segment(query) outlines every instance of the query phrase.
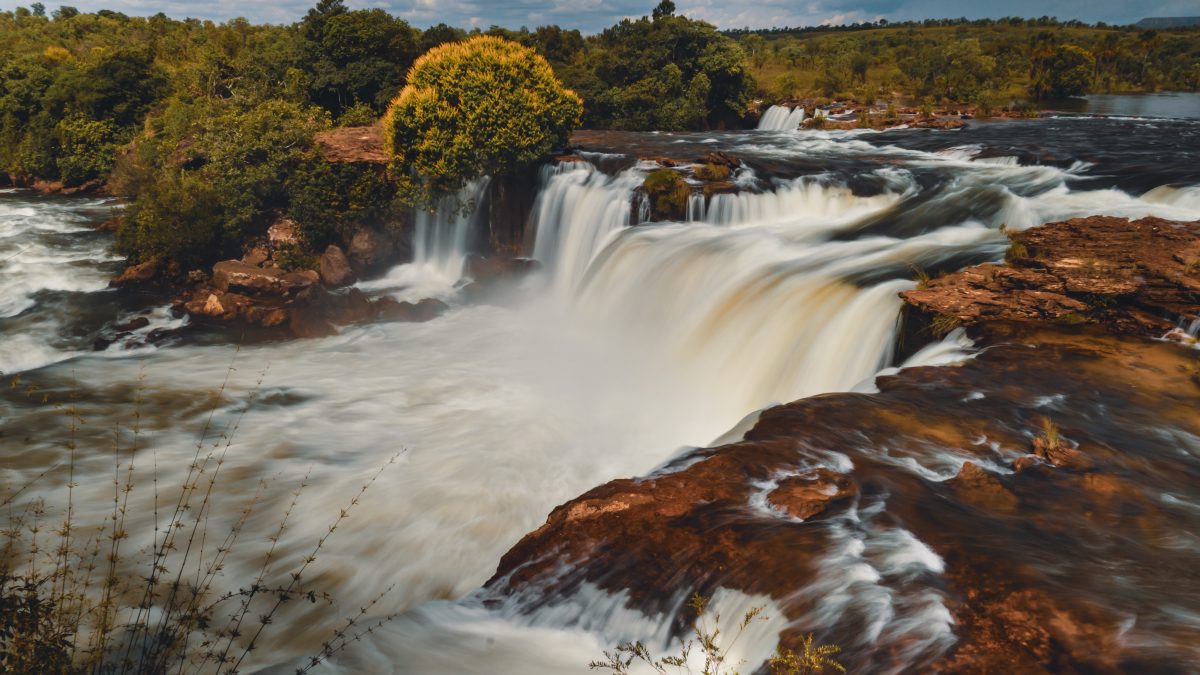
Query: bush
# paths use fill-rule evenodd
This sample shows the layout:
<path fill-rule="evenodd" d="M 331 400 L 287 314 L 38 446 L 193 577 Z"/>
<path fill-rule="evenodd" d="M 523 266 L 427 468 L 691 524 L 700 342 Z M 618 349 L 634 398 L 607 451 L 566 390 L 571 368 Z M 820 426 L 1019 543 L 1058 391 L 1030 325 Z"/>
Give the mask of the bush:
<path fill-rule="evenodd" d="M 383 121 L 387 149 L 395 156 L 401 179 L 416 201 L 429 201 L 432 196 L 452 193 L 478 176 L 507 174 L 528 165 L 567 143 L 570 132 L 579 124 L 583 104 L 576 94 L 562 86 L 545 59 L 531 49 L 495 36 L 479 36 L 464 42 L 440 45 L 418 59 L 408 74 L 408 83 L 392 103 Z"/>
<path fill-rule="evenodd" d="M 671 169 L 657 169 L 648 174 L 642 186 L 650 205 L 650 218 L 655 221 L 666 220 L 683 220 L 686 216 L 688 202 L 691 194 L 691 188 L 679 173 Z"/>
<path fill-rule="evenodd" d="M 329 244 L 348 239 L 358 230 L 364 227 L 393 227 L 401 225 L 408 211 L 396 202 L 396 187 L 381 170 L 373 166 L 358 164 L 332 163 L 316 160 L 300 166 L 288 183 L 289 215 L 299 224 L 301 237 L 310 250 L 321 251 Z"/>

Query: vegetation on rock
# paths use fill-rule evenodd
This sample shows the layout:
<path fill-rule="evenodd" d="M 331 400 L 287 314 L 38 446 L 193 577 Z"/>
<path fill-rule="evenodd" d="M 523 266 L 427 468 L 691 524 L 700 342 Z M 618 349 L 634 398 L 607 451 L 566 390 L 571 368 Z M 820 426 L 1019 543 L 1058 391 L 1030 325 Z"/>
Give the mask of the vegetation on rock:
<path fill-rule="evenodd" d="M 423 197 L 452 193 L 479 176 L 508 174 L 527 165 L 566 145 L 570 131 L 579 124 L 583 106 L 579 97 L 561 84 L 547 61 L 530 48 L 499 37 L 481 36 L 462 42 L 437 46 L 419 59 L 408 74 L 408 83 L 389 107 L 383 122 L 387 149 L 395 156 L 401 184 Z"/>

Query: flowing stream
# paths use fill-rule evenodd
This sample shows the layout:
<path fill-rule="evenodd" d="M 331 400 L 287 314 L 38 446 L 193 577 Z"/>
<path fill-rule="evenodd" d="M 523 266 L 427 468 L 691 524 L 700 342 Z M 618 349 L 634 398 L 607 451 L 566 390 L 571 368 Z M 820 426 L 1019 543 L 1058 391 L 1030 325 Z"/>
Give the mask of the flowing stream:
<path fill-rule="evenodd" d="M 103 511 L 112 500 L 113 438 L 137 446 L 136 470 L 145 484 L 155 464 L 163 501 L 182 480 L 203 432 L 231 437 L 209 527 L 232 524 L 262 480 L 268 484 L 218 584 L 233 588 L 251 576 L 298 483 L 309 477 L 277 550 L 279 574 L 303 556 L 367 478 L 395 457 L 322 551 L 313 581 L 338 598 L 334 608 L 296 609 L 287 630 L 265 643 L 257 658 L 287 672 L 347 615 L 390 587 L 371 614 L 400 614 L 339 662 L 345 672 L 578 673 L 617 640 L 639 638 L 662 650 L 670 641 L 669 619 L 625 610 L 622 599 L 588 588 L 550 609 L 528 613 L 519 598 L 495 602 L 477 592 L 506 549 L 542 523 L 551 508 L 611 479 L 648 473 L 688 448 L 737 437 L 748 416 L 775 402 L 869 386 L 874 374 L 894 363 L 900 291 L 913 286 L 914 268 L 932 272 L 1003 257 L 1008 242 L 1002 230 L 1092 214 L 1200 219 L 1200 174 L 1192 154 L 1200 145 L 1200 123 L 1064 119 L 976 126 L 957 132 L 760 132 L 720 134 L 612 134 L 608 154 L 696 156 L 720 148 L 755 164 L 736 178 L 749 189 L 695 203 L 688 222 L 638 225 L 642 165 L 607 171 L 601 155 L 544 169 L 534 210 L 536 236 L 532 251 L 543 269 L 488 305 L 460 301 L 455 285 L 478 215 L 443 213 L 419 223 L 416 260 L 360 287 L 409 299 L 439 295 L 453 310 L 430 323 L 354 325 L 331 338 L 237 344 L 225 336 L 91 353 L 91 339 L 105 326 L 149 314 L 152 328 L 179 325 L 158 298 L 105 288 L 119 264 L 89 223 L 108 217 L 112 205 L 94 200 L 52 200 L 12 191 L 0 194 L 0 370 L 57 397 L 79 392 L 75 500 Z M 8 387 L 0 409 L 3 481 L 18 486 L 54 466 L 30 491 L 56 500 L 68 457 L 66 420 L 38 398 Z M 130 496 L 130 549 L 148 546 L 153 523 L 152 492 L 138 488 Z M 767 621 L 738 645 L 747 672 L 772 653 L 781 625 Z M 729 593 L 714 599 L 727 617 L 770 600 Z M 905 559 L 923 555 L 921 542 L 897 541 Z M 941 363 L 946 347 L 915 356 L 917 363 Z M 944 649 L 953 635 L 933 630 L 929 649 Z M 790 111 L 777 128 L 793 128 Z"/>

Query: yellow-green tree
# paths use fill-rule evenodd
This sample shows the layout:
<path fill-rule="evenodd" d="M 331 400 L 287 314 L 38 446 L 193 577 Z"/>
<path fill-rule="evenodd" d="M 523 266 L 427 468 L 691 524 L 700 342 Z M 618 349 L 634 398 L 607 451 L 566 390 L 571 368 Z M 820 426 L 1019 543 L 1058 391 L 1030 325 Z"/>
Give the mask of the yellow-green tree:
<path fill-rule="evenodd" d="M 395 158 L 396 167 L 411 196 L 419 200 L 453 192 L 468 181 L 483 175 L 502 175 L 526 166 L 567 143 L 570 132 L 579 124 L 582 113 L 582 100 L 557 79 L 548 63 L 532 49 L 496 36 L 478 36 L 467 41 L 437 46 L 418 59 L 408 73 L 407 84 L 391 104 L 383 121 L 387 148 Z"/>

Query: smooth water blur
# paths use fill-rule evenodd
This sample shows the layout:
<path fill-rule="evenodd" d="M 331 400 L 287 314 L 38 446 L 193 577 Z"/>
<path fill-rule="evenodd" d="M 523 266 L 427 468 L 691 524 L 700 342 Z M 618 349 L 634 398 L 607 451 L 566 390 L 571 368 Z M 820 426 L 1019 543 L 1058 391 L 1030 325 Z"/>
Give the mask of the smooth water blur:
<path fill-rule="evenodd" d="M 128 440 L 135 412 L 140 422 L 137 447 L 153 449 L 164 498 L 182 481 L 204 426 L 232 437 L 210 527 L 232 524 L 261 480 L 270 482 L 220 583 L 235 587 L 250 575 L 297 483 L 310 476 L 280 546 L 279 574 L 303 555 L 367 478 L 396 456 L 322 554 L 316 581 L 338 598 L 337 606 L 289 616 L 288 629 L 258 651 L 262 664 L 309 652 L 338 622 L 390 586 L 377 612 L 404 614 L 343 664 L 347 671 L 448 672 L 584 672 L 602 644 L 650 635 L 660 647 L 669 643 L 668 617 L 642 617 L 602 592 L 583 592 L 551 613 L 526 613 L 520 599 L 487 608 L 471 593 L 494 572 L 499 557 L 557 505 L 609 479 L 647 473 L 690 446 L 708 444 L 762 406 L 817 393 L 869 387 L 874 373 L 892 364 L 900 291 L 913 285 L 914 268 L 933 272 L 1002 257 L 1008 242 L 999 225 L 1020 229 L 1056 219 L 1097 214 L 1200 219 L 1200 172 L 1193 161 L 1200 124 L 1066 119 L 975 125 L 960 131 L 673 134 L 597 134 L 588 149 L 633 156 L 619 168 L 603 170 L 607 155 L 545 169 L 541 178 L 532 247 L 544 269 L 490 304 L 464 304 L 453 290 L 473 219 L 448 215 L 424 222 L 417 261 L 359 286 L 410 300 L 434 292 L 451 301 L 453 310 L 431 323 L 355 325 L 330 338 L 247 345 L 199 344 L 92 355 L 84 347 L 98 328 L 123 319 L 140 300 L 103 286 L 116 267 L 101 235 L 80 226 L 100 204 L 3 195 L 0 229 L 9 259 L 0 263 L 0 355 L 8 372 L 46 367 L 23 375 L 56 396 L 77 388 L 82 415 L 79 504 L 111 501 L 111 439 L 115 431 Z M 748 190 L 694 204 L 689 223 L 641 224 L 639 155 L 701 156 L 714 149 L 729 151 L 748 163 L 735 179 Z M 6 481 L 15 485 L 66 459 L 62 416 L 11 390 L 0 402 Z M 131 494 L 134 544 L 147 546 L 154 504 L 149 491 Z M 770 623 L 745 647 L 749 669 L 770 654 L 781 624 Z M 60 469 L 38 483 L 34 493 L 52 497 Z M 921 643 L 943 649 L 947 635 L 935 625 Z M 755 601 L 729 595 L 730 608 Z M 151 470 L 143 451 L 138 471 Z"/>

